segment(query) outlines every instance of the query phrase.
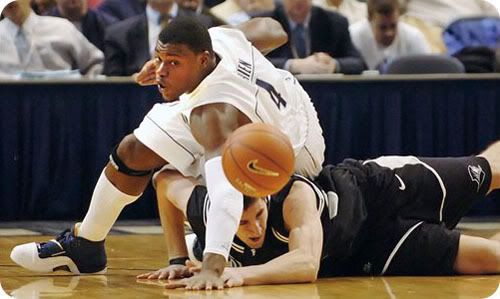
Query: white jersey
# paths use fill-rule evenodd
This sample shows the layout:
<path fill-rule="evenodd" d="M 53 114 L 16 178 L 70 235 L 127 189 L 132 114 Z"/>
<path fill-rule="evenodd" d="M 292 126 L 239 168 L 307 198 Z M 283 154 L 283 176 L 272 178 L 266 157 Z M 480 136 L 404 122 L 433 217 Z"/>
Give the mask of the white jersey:
<path fill-rule="evenodd" d="M 204 163 L 203 148 L 194 139 L 189 127 L 189 119 L 192 109 L 206 104 L 225 103 L 232 105 L 242 112 L 253 122 L 260 122 L 276 126 L 290 138 L 296 157 L 296 172 L 311 177 L 317 176 L 324 160 L 325 145 L 317 114 L 309 97 L 294 77 L 288 72 L 275 68 L 245 37 L 240 30 L 225 28 L 210 28 L 209 32 L 212 40 L 213 49 L 220 59 L 216 67 L 198 86 L 192 93 L 181 95 L 179 103 L 157 104 L 148 114 L 138 129 L 133 132 L 139 140 L 158 154 L 184 175 L 195 176 L 201 175 Z"/>
<path fill-rule="evenodd" d="M 240 30 L 216 27 L 209 30 L 214 51 L 220 58 L 218 65 L 199 85 L 192 93 L 183 95 L 179 98 L 188 108 L 183 112 L 188 119 L 193 108 L 212 103 L 226 103 L 235 107 L 243 113 L 253 122 L 260 122 L 276 126 L 289 137 L 297 157 L 304 151 L 308 151 L 316 166 L 297 164 L 297 170 L 304 174 L 312 176 L 316 175 L 323 161 L 324 149 L 324 143 L 316 112 L 310 99 L 298 82 L 289 72 L 275 68 L 245 37 Z M 317 148 L 305 148 L 307 141 L 314 135 L 319 143 L 313 146 Z"/>

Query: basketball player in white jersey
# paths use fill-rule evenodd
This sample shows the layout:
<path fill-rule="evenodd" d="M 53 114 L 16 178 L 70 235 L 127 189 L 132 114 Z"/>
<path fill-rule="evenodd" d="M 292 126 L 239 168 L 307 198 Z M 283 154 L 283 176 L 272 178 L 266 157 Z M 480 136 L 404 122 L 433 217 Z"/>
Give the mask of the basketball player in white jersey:
<path fill-rule="evenodd" d="M 227 259 L 232 239 L 236 232 L 243 206 L 243 197 L 226 179 L 222 169 L 220 149 L 226 139 L 235 129 L 249 122 L 264 122 L 278 127 L 291 139 L 296 156 L 296 173 L 311 177 L 317 175 L 323 162 L 324 142 L 316 113 L 310 99 L 295 78 L 288 72 L 276 69 L 258 50 L 268 51 L 286 42 L 286 35 L 280 25 L 268 19 L 254 19 L 239 30 L 226 28 L 215 28 L 208 31 L 194 19 L 177 18 L 160 34 L 154 62 L 156 82 L 163 97 L 168 103 L 155 105 L 132 135 L 126 136 L 110 156 L 110 160 L 96 186 L 89 210 L 82 223 L 64 232 L 54 240 L 44 243 L 31 243 L 18 246 L 11 252 L 11 258 L 23 267 L 36 271 L 68 270 L 74 273 L 102 273 L 106 267 L 106 257 L 104 249 L 104 239 L 124 206 L 136 200 L 142 193 L 155 170 L 167 164 L 187 176 L 198 177 L 203 174 L 211 200 L 211 208 L 208 217 L 206 243 L 202 271 L 187 283 L 193 288 L 203 288 L 222 287 L 221 275 Z M 171 263 L 177 263 L 188 257 L 172 257 Z M 149 77 L 143 74 L 139 78 Z"/>

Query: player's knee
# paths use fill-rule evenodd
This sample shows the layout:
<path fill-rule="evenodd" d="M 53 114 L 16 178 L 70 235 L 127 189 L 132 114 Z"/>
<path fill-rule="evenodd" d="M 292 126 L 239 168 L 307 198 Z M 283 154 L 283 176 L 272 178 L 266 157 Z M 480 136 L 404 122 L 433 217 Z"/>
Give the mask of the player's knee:
<path fill-rule="evenodd" d="M 128 168 L 136 170 L 149 170 L 157 168 L 163 166 L 166 162 L 160 157 L 150 149 L 140 142 L 132 133 L 123 138 L 118 147 L 116 153 L 121 161 L 125 164 Z"/>

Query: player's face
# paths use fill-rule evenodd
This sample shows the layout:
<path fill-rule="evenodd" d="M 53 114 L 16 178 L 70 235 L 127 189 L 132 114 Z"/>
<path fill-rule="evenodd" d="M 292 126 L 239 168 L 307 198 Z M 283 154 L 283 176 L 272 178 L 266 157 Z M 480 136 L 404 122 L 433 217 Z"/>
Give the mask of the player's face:
<path fill-rule="evenodd" d="M 376 13 L 372 16 L 371 15 L 370 21 L 372 29 L 376 42 L 380 45 L 386 47 L 390 46 L 393 42 L 396 36 L 397 32 L 397 26 L 399 18 L 399 12 L 395 12 L 388 15 L 384 15 Z"/>
<path fill-rule="evenodd" d="M 156 82 L 160 92 L 166 101 L 176 101 L 182 94 L 192 92 L 199 84 L 207 72 L 210 56 L 209 52 L 196 53 L 189 49 L 186 45 L 178 44 L 170 44 L 168 43 L 161 46 L 158 46 L 155 53 L 156 71 Z"/>
<path fill-rule="evenodd" d="M 18 0 L 11 3 L 4 8 L 3 13 L 5 17 L 10 19 L 13 22 L 18 25 L 22 25 L 22 24 L 29 15 L 31 10 L 29 0 Z"/>
<path fill-rule="evenodd" d="M 251 203 L 243 212 L 242 215 L 237 233 L 238 238 L 251 248 L 259 248 L 263 245 L 265 237 L 268 215 L 267 206 L 265 201 L 260 198 Z"/>

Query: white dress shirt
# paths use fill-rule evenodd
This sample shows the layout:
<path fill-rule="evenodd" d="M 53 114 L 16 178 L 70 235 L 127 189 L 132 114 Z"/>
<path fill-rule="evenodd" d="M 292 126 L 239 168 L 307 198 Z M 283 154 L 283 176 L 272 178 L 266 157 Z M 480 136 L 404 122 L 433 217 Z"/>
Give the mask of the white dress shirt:
<path fill-rule="evenodd" d="M 383 47 L 377 44 L 368 19 L 365 19 L 350 26 L 349 29 L 352 41 L 363 57 L 369 69 L 376 69 L 380 64 L 388 62 L 400 56 L 422 54 L 430 54 L 431 50 L 423 34 L 416 28 L 401 22 L 398 23 L 398 31 L 396 36 L 391 45 L 387 47 Z"/>
<path fill-rule="evenodd" d="M 159 12 L 155 10 L 148 4 L 146 7 L 146 13 L 148 25 L 148 36 L 149 48 L 151 57 L 154 57 L 154 54 L 158 37 L 162 29 L 160 22 L 160 18 L 161 16 Z M 178 14 L 178 9 L 179 11 L 178 5 L 174 2 L 171 9 L 169 13 L 169 18 L 175 18 Z"/>
<path fill-rule="evenodd" d="M 38 16 L 32 11 L 23 24 L 22 29 L 26 38 L 28 52 L 23 60 L 19 55 L 16 46 L 16 36 L 21 28 L 7 18 L 0 22 L 0 73 L 4 76 L 17 75 L 24 72 L 67 71 L 74 69 L 79 69 L 82 74 L 90 76 L 98 75 L 102 72 L 104 57 L 103 53 L 85 38 L 77 29 L 74 25 L 64 18 L 60 18 L 47 16 Z"/>
<path fill-rule="evenodd" d="M 349 24 L 353 24 L 359 21 L 363 20 L 367 18 L 367 8 L 366 3 L 355 0 L 343 0 L 339 7 L 334 6 L 329 4 L 327 0 L 313 0 L 312 3 L 317 6 L 321 7 L 325 9 L 335 11 L 339 13 L 347 18 L 349 22 Z"/>

